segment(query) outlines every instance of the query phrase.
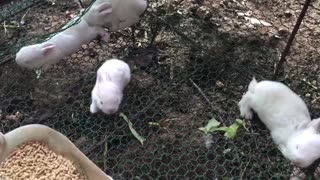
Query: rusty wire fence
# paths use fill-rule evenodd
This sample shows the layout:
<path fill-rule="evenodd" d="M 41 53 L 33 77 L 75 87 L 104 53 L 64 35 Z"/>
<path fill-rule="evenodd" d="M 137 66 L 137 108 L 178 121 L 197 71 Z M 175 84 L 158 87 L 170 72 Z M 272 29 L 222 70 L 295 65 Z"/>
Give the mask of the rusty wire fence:
<path fill-rule="evenodd" d="M 1 132 L 7 132 L 24 124 L 37 123 L 47 125 L 61 132 L 71 139 L 86 155 L 108 174 L 117 179 L 211 179 L 215 178 L 256 179 L 266 178 L 287 179 L 293 173 L 298 174 L 290 164 L 280 153 L 274 145 L 268 131 L 256 117 L 250 122 L 246 122 L 249 130 L 241 129 L 234 140 L 226 139 L 220 132 L 205 136 L 198 128 L 206 125 L 209 119 L 214 118 L 226 125 L 232 124 L 239 116 L 238 103 L 253 75 L 259 80 L 272 79 L 273 73 L 303 6 L 304 1 L 252 0 L 243 1 L 231 0 L 150 0 L 148 8 L 140 23 L 135 26 L 133 34 L 131 28 L 111 34 L 111 41 L 106 43 L 96 40 L 63 60 L 38 80 L 34 72 L 22 70 L 11 60 L 20 47 L 39 40 L 47 34 L 56 32 L 75 15 L 79 13 L 80 9 L 76 1 L 57 1 L 55 5 L 45 1 L 16 1 L 0 7 L 1 26 L 0 31 L 0 106 Z M 291 47 L 285 63 L 278 79 L 287 84 L 306 101 L 313 117 L 319 117 L 319 90 L 318 85 L 320 19 L 319 1 L 313 1 L 309 8 Z M 128 116 L 137 131 L 147 139 L 143 146 L 131 134 L 126 122 L 117 115 L 107 116 L 100 113 L 93 115 L 89 113 L 90 93 L 94 85 L 96 70 L 104 61 L 114 57 L 125 60 L 132 68 L 132 80 L 125 91 L 125 95 L 120 111 Z M 90 2 L 83 2 L 86 7 Z"/>

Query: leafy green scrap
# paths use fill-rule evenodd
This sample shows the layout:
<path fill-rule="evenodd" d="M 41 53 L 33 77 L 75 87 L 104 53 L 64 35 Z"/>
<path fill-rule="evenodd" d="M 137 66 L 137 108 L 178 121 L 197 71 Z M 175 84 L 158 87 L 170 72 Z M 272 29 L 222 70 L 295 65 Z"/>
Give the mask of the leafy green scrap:
<path fill-rule="evenodd" d="M 133 127 L 133 125 L 129 120 L 127 116 L 123 113 L 120 113 L 119 116 L 123 118 L 128 124 L 129 128 L 131 132 L 134 136 L 135 138 L 139 140 L 142 145 L 143 145 L 143 143 L 146 139 L 140 135 L 138 133 Z"/>
<path fill-rule="evenodd" d="M 222 124 L 216 120 L 217 119 L 212 118 L 205 127 L 201 127 L 198 129 L 202 131 L 206 134 L 211 133 L 218 131 L 222 131 L 225 132 L 224 135 L 226 137 L 229 139 L 233 139 L 236 137 L 237 133 L 238 132 L 240 127 L 245 127 L 243 128 L 247 129 L 243 120 L 237 119 L 236 119 L 235 123 L 234 123 L 228 127 L 226 126 L 218 127 Z"/>
<path fill-rule="evenodd" d="M 211 133 L 217 130 L 221 123 L 219 122 L 214 118 L 210 119 L 212 120 L 209 120 L 208 124 L 204 127 L 201 127 L 198 129 L 202 131 L 206 134 Z"/>

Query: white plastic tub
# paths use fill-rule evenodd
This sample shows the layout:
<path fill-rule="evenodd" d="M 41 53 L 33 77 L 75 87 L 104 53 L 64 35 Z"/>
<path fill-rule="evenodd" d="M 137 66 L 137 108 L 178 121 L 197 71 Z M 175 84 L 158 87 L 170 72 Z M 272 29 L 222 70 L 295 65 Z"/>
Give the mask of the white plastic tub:
<path fill-rule="evenodd" d="M 52 151 L 78 164 L 81 168 L 85 174 L 88 180 L 114 180 L 109 176 L 107 175 L 89 159 L 85 155 L 65 136 L 59 132 L 53 129 L 43 125 L 37 124 L 33 124 L 29 125 L 23 126 L 9 132 L 4 135 L 0 132 L 0 163 L 4 161 L 10 154 L 12 152 L 21 145 L 29 141 L 35 140 L 44 142 Z"/>

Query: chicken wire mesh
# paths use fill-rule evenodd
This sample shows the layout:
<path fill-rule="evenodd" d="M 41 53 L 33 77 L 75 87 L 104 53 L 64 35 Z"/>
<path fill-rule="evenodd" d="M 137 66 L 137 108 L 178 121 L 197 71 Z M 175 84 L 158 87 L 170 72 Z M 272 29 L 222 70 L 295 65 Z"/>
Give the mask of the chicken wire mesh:
<path fill-rule="evenodd" d="M 303 5 L 304 1 L 222 0 L 216 1 L 206 0 L 151 0 L 147 10 L 139 24 L 135 25 L 133 34 L 131 28 L 112 33 L 110 42 L 106 43 L 96 40 L 87 45 L 83 45 L 79 51 L 67 57 L 39 78 L 32 72 L 21 70 L 11 59 L 21 46 L 28 44 L 50 33 L 55 33 L 76 14 L 81 12 L 77 1 L 56 1 L 55 6 L 45 1 L 15 1 L 1 7 L 0 51 L 0 70 L 0 107 L 1 131 L 5 133 L 22 125 L 36 123 L 47 125 L 63 133 L 69 138 L 93 161 L 108 174 L 117 179 L 230 179 L 259 179 L 263 178 L 286 179 L 293 173 L 298 173 L 274 146 L 268 131 L 256 117 L 246 124 L 250 130 L 241 129 L 234 140 L 226 139 L 220 132 L 205 136 L 198 128 L 206 125 L 209 119 L 214 118 L 226 125 L 232 124 L 239 116 L 237 104 L 253 75 L 259 80 L 272 78 L 274 69 Z M 319 93 L 318 84 L 320 20 L 319 1 L 314 1 L 310 7 L 292 46 L 280 79 L 301 96 L 307 103 L 313 117 L 317 117 L 319 110 Z M 91 99 L 90 94 L 95 81 L 96 71 L 103 62 L 114 57 L 125 60 L 132 68 L 132 79 L 125 92 L 120 111 L 127 115 L 136 129 L 146 140 L 142 146 L 130 133 L 127 123 L 117 115 L 107 116 L 100 113 L 92 115 L 89 111 Z M 90 2 L 83 2 L 87 7 Z M 24 24 L 19 23 L 23 18 Z"/>

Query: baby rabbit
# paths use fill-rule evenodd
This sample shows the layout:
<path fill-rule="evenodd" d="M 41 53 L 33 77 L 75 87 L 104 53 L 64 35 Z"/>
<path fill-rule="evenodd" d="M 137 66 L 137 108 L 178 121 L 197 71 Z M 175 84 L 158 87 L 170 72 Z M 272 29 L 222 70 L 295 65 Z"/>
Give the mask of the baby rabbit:
<path fill-rule="evenodd" d="M 252 116 L 252 109 L 256 112 L 261 120 L 266 126 L 270 130 L 273 141 L 278 145 L 280 150 L 285 157 L 290 160 L 293 164 L 302 168 L 307 167 L 320 157 L 320 136 L 319 132 L 320 128 L 320 118 L 312 121 L 307 107 L 303 100 L 289 88 L 280 82 L 268 81 L 262 81 L 258 83 L 254 77 L 249 85 L 248 90 L 238 104 L 240 110 L 241 116 L 251 120 Z"/>
<path fill-rule="evenodd" d="M 131 79 L 130 70 L 129 65 L 124 62 L 120 60 L 116 59 L 107 60 L 98 70 L 96 82 L 91 94 L 92 96 L 92 102 L 90 106 L 90 112 L 95 113 L 100 110 L 106 114 L 113 114 L 117 112 L 123 97 L 123 91 Z"/>
<path fill-rule="evenodd" d="M 137 23 L 139 20 L 141 15 L 143 14 L 147 7 L 147 4 L 146 0 L 96 0 L 88 11 L 83 17 L 89 24 L 93 25 L 104 26 L 108 26 L 112 32 L 113 31 L 121 30 L 123 29 Z M 108 17 L 96 15 L 98 11 L 94 10 L 102 4 L 106 5 L 107 7 L 106 3 L 111 4 L 112 8 L 111 13 Z"/>
<path fill-rule="evenodd" d="M 77 51 L 82 45 L 90 42 L 100 35 L 104 41 L 109 41 L 110 35 L 102 27 L 98 26 L 93 26 L 87 23 L 85 20 L 81 19 L 79 23 L 74 25 L 67 29 L 57 34 L 48 40 L 42 43 L 26 46 L 20 49 L 16 55 L 16 63 L 20 66 L 31 70 L 37 68 L 41 68 L 45 70 L 49 69 L 52 65 L 57 63 L 63 58 Z M 95 14 L 107 17 L 110 8 L 102 5 L 97 8 Z"/>

